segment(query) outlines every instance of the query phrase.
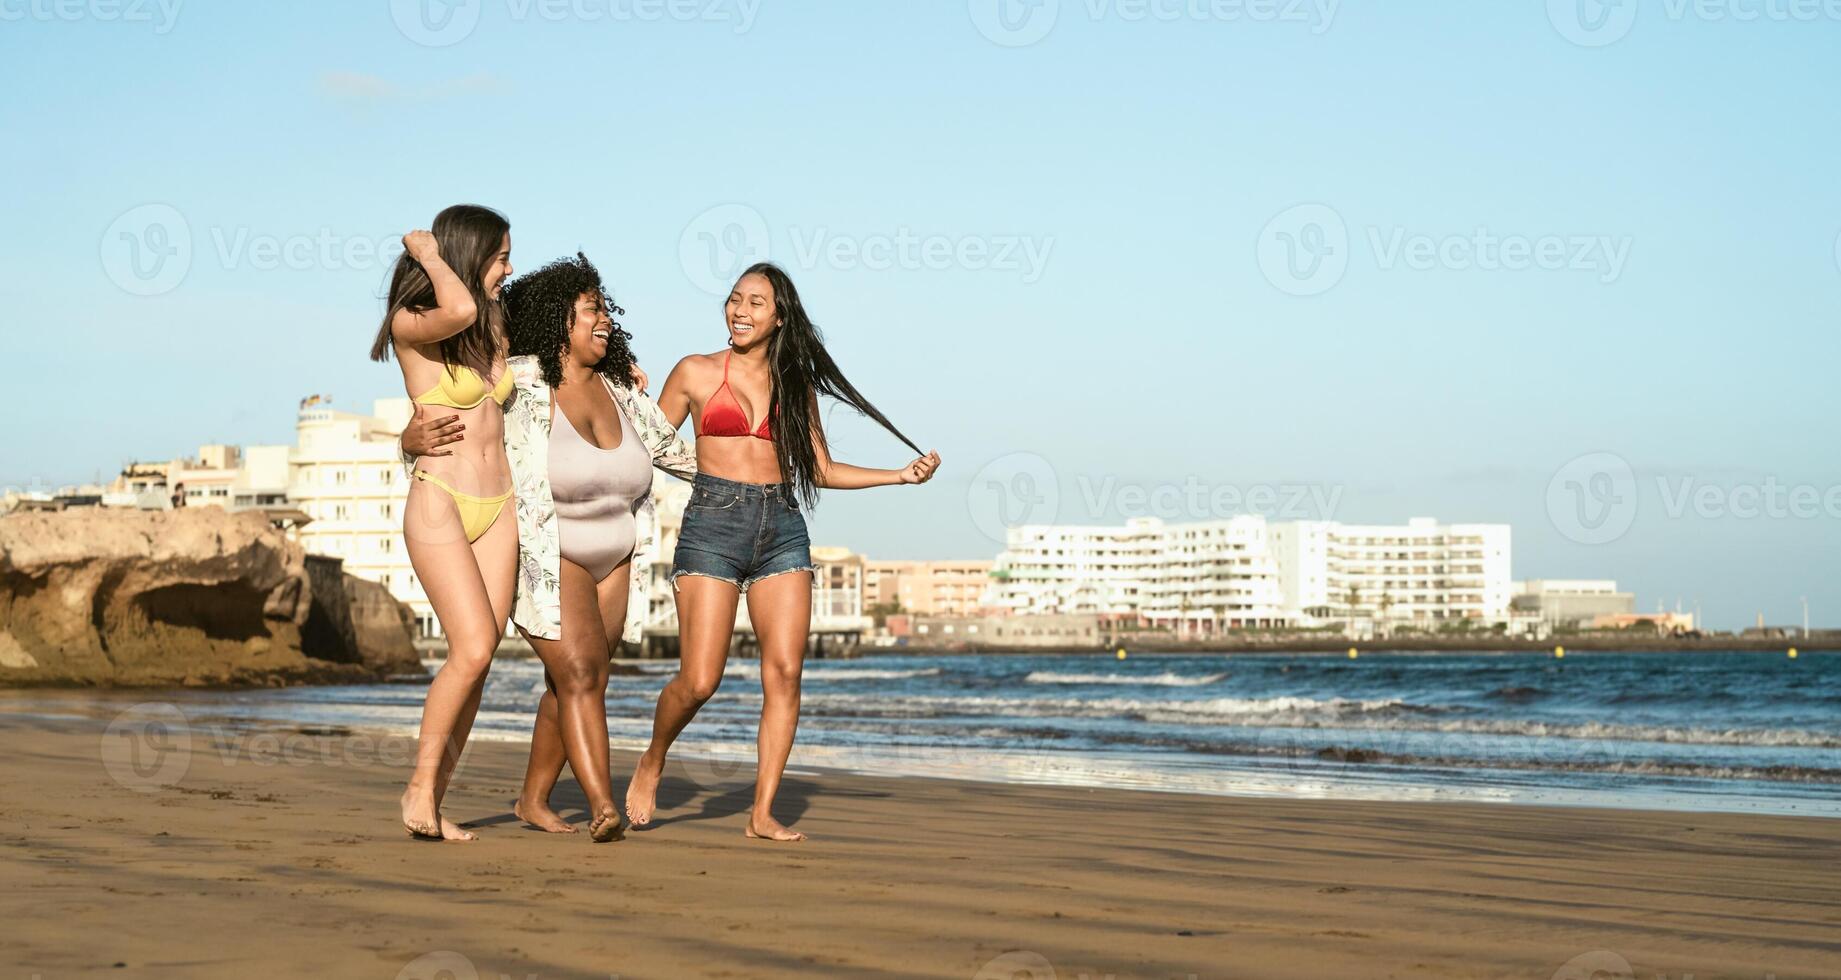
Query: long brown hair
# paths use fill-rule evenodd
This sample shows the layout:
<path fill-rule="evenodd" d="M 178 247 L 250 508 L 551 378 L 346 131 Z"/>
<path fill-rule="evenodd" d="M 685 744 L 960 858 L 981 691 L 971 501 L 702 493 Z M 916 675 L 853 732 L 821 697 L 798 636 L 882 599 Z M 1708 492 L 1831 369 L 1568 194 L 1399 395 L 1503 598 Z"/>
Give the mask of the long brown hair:
<path fill-rule="evenodd" d="M 769 340 L 768 357 L 773 388 L 772 424 L 773 444 L 784 481 L 792 486 L 793 493 L 810 507 L 817 499 L 817 464 L 814 441 L 818 431 L 813 402 L 815 394 L 829 395 L 874 421 L 920 455 L 919 447 L 901 432 L 847 380 L 825 348 L 821 332 L 811 320 L 790 277 L 773 263 L 759 263 L 746 270 L 742 276 L 761 274 L 772 287 L 780 324 Z"/>
<path fill-rule="evenodd" d="M 498 253 L 510 226 L 506 218 L 491 208 L 463 203 L 440 211 L 431 228 L 441 256 L 473 296 L 477 312 L 474 324 L 437 344 L 444 365 L 469 367 L 483 377 L 490 376 L 498 354 L 504 318 L 501 305 L 487 296 L 482 284 L 483 272 Z M 396 314 L 402 310 L 420 313 L 437 307 L 435 289 L 425 269 L 406 250 L 394 267 L 387 296 L 387 309 L 370 353 L 372 361 L 388 361 L 393 348 L 392 327 Z"/>

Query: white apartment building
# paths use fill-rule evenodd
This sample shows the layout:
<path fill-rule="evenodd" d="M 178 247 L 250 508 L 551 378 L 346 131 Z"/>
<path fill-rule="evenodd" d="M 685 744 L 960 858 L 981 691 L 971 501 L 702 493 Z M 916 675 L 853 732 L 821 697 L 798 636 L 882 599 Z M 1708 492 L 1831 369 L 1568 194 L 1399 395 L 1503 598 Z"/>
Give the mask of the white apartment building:
<path fill-rule="evenodd" d="M 1012 529 L 992 571 L 994 605 L 1009 614 L 1137 616 L 1180 632 L 1277 627 L 1334 619 L 1433 624 L 1448 620 L 1503 622 L 1511 616 L 1510 527 L 1498 524 L 1443 524 L 1422 517 L 1401 525 L 1348 525 L 1331 522 L 1267 523 L 1263 517 L 1244 515 L 1229 519 L 1171 525 L 1152 518 L 1131 519 L 1124 527 L 1025 526 Z"/>
<path fill-rule="evenodd" d="M 994 605 L 1006 614 L 1024 615 L 1087 614 L 1136 615 L 1146 598 L 1150 570 L 1156 563 L 1162 535 L 1162 522 L 1154 518 L 1130 519 L 1124 527 L 1028 525 L 1007 529 L 1005 550 L 997 557 L 992 570 Z"/>
<path fill-rule="evenodd" d="M 992 571 L 994 604 L 1008 614 L 1141 616 L 1157 624 L 1185 631 L 1230 628 L 1259 628 L 1286 625 L 1292 617 L 1283 608 L 1277 569 L 1267 544 L 1264 518 L 1243 515 L 1231 519 L 1170 526 L 1155 518 L 1131 519 L 1123 528 L 1026 526 L 1009 530 L 1006 550 L 998 556 Z"/>
<path fill-rule="evenodd" d="M 1267 523 L 1262 517 L 1244 515 L 1228 519 L 1163 527 L 1156 560 L 1147 579 L 1142 614 L 1155 625 L 1174 628 L 1180 633 L 1287 626 L 1294 617 L 1284 607 L 1277 566 L 1269 547 Z"/>
<path fill-rule="evenodd" d="M 441 636 L 433 609 L 415 575 L 402 540 L 403 514 L 409 483 L 401 465 L 397 438 L 412 414 L 413 406 L 408 398 L 377 399 L 371 415 L 359 415 L 316 404 L 300 410 L 297 420 L 297 441 L 288 454 L 288 497 L 310 520 L 298 533 L 302 544 L 309 553 L 341 558 L 347 572 L 382 584 L 414 610 L 424 637 Z M 254 447 L 252 456 L 268 447 Z"/>
<path fill-rule="evenodd" d="M 1350 525 L 1333 522 L 1288 522 L 1272 524 L 1270 534 L 1284 605 L 1311 618 L 1435 624 L 1445 620 L 1508 621 L 1513 590 L 1510 575 L 1511 527 L 1501 524 L 1440 524 L 1432 518 L 1414 518 L 1404 525 Z"/>

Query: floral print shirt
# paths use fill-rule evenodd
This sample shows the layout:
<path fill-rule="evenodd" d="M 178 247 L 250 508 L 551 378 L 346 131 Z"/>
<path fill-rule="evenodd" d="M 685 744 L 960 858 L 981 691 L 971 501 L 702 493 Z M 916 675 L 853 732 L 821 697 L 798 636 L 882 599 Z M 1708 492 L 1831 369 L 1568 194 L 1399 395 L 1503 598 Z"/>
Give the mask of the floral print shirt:
<path fill-rule="evenodd" d="M 560 569 L 560 538 L 549 478 L 549 445 L 552 422 L 551 394 L 534 356 L 519 356 L 507 360 L 516 388 L 504 410 L 505 446 L 512 473 L 520 554 L 512 620 L 531 635 L 548 639 L 561 638 Z M 687 480 L 696 476 L 695 454 L 653 401 L 629 387 L 602 380 L 648 450 L 656 467 Z M 659 549 L 659 532 L 655 506 L 649 493 L 635 509 L 636 543 L 630 575 L 630 592 L 622 639 L 632 644 L 640 641 L 648 605 L 649 568 Z"/>

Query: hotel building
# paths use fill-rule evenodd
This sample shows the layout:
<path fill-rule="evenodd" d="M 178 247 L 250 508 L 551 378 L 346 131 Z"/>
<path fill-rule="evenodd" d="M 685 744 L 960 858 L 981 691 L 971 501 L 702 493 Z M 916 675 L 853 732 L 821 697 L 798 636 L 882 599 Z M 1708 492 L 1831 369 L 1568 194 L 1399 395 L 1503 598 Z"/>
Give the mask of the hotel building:
<path fill-rule="evenodd" d="M 1284 605 L 1311 618 L 1430 624 L 1453 620 L 1507 622 L 1511 611 L 1510 526 L 1501 524 L 1441 524 L 1430 518 L 1414 518 L 1404 525 L 1349 525 L 1332 522 L 1289 522 L 1272 524 L 1270 534 Z"/>
<path fill-rule="evenodd" d="M 1091 527 L 1024 526 L 1008 530 L 1005 551 L 998 556 L 991 573 L 993 604 L 1003 612 L 1018 615 L 1081 615 L 1136 618 L 1184 632 L 1237 628 L 1268 628 L 1288 625 L 1293 616 L 1283 608 L 1277 569 L 1267 546 L 1265 521 L 1260 517 L 1244 516 L 1195 524 L 1167 525 L 1155 518 L 1131 519 L 1123 528 Z"/>
<path fill-rule="evenodd" d="M 1009 614 L 1140 617 L 1149 625 L 1190 633 L 1227 629 L 1279 628 L 1335 620 L 1433 624 L 1444 621 L 1507 622 L 1510 614 L 1510 528 L 1495 524 L 1442 525 L 1431 519 L 1415 519 L 1404 525 L 1346 525 L 1333 522 L 1268 523 L 1260 516 L 1242 517 L 1169 526 L 1153 518 L 1132 519 L 1123 527 L 1024 526 L 1012 529 L 992 571 L 994 606 Z"/>
<path fill-rule="evenodd" d="M 954 560 L 932 561 L 900 560 L 866 560 L 864 570 L 864 603 L 867 608 L 881 606 L 920 616 L 972 617 L 987 610 L 993 564 L 992 560 Z"/>

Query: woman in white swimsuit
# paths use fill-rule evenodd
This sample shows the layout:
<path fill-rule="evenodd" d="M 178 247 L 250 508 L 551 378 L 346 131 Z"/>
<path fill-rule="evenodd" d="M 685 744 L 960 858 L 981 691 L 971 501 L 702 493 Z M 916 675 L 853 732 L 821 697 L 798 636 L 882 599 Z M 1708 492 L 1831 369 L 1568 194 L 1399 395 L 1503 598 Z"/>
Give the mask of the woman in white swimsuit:
<path fill-rule="evenodd" d="M 637 643 L 645 609 L 644 585 L 657 540 L 650 490 L 654 465 L 687 479 L 695 477 L 695 454 L 631 380 L 633 357 L 595 267 L 579 254 L 518 278 L 503 290 L 515 392 L 505 411 L 506 449 L 514 479 L 520 552 L 513 620 L 545 665 L 546 685 L 533 732 L 531 756 L 515 814 L 540 829 L 558 833 L 575 830 L 549 806 L 549 795 L 566 759 L 589 801 L 591 838 L 597 842 L 620 839 L 625 824 L 612 796 L 605 705 L 610 653 L 622 639 Z M 428 452 L 453 440 L 420 420 L 403 433 L 405 451 Z"/>

